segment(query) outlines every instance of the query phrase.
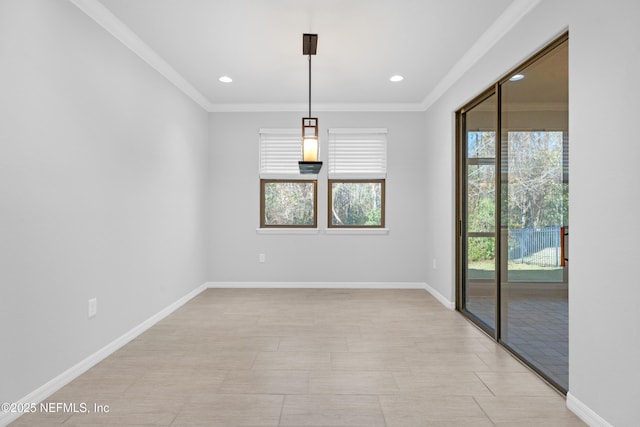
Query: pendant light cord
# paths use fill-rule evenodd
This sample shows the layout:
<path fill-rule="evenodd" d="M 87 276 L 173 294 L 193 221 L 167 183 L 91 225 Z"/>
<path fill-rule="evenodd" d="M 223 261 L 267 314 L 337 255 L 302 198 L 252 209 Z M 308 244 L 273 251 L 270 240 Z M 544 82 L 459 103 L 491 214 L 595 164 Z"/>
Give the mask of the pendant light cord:
<path fill-rule="evenodd" d="M 309 63 L 309 113 L 308 117 L 311 117 L 311 56 L 310 54 L 308 59 Z"/>

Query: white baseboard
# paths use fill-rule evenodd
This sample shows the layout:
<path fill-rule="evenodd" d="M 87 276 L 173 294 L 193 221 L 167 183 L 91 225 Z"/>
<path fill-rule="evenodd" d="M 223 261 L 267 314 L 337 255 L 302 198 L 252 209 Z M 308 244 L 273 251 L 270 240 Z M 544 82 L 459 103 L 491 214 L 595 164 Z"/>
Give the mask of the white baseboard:
<path fill-rule="evenodd" d="M 567 408 L 575 414 L 587 424 L 591 427 L 612 427 L 612 425 L 601 417 L 584 403 L 568 392 L 566 398 L 566 404 Z"/>
<path fill-rule="evenodd" d="M 205 283 L 143 322 L 112 342 L 70 368 L 15 403 L 17 407 L 28 404 L 41 402 L 101 361 L 119 349 L 176 310 L 203 291 L 207 288 L 207 284 Z M 0 413 L 0 427 L 4 427 L 21 416 L 21 413 Z"/>
<path fill-rule="evenodd" d="M 266 289 L 273 288 L 296 289 L 389 289 L 424 289 L 424 283 L 414 282 L 210 282 L 206 285 L 210 288 L 249 288 Z"/>
<path fill-rule="evenodd" d="M 449 310 L 455 310 L 455 302 L 451 301 L 444 296 L 439 292 L 429 285 L 425 283 L 424 285 L 424 289 L 428 292 Z"/>
<path fill-rule="evenodd" d="M 455 303 L 449 300 L 429 285 L 423 282 L 210 282 L 206 285 L 210 288 L 239 288 L 243 289 L 250 288 L 267 289 L 267 288 L 308 289 L 318 288 L 331 289 L 422 289 L 427 291 L 442 304 L 447 308 L 451 310 L 455 310 Z"/>

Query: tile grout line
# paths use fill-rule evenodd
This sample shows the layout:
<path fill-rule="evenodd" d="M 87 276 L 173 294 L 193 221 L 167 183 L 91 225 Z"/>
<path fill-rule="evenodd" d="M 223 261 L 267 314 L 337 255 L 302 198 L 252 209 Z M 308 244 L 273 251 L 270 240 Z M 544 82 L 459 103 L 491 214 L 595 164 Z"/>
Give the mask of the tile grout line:
<path fill-rule="evenodd" d="M 476 399 L 476 396 L 472 396 L 472 398 L 477 406 L 478 406 L 487 419 L 490 421 L 493 426 L 497 425 L 495 423 Z"/>
<path fill-rule="evenodd" d="M 477 371 L 473 371 L 474 374 L 478 379 L 491 393 L 494 397 L 498 397 L 497 396 L 491 388 L 487 385 L 483 379 L 479 376 Z M 475 397 L 474 395 L 474 399 L 475 401 Z M 477 401 L 476 402 L 477 404 Z"/>
<path fill-rule="evenodd" d="M 288 396 L 289 395 L 282 395 L 283 399 L 282 398 L 282 403 L 280 409 L 279 419 L 278 422 L 278 426 L 281 426 L 282 424 L 282 419 L 284 412 L 284 408 L 285 402 Z"/>
<path fill-rule="evenodd" d="M 380 394 L 378 394 L 376 395 L 378 403 L 385 427 L 389 426 L 383 409 L 382 406 L 380 399 Z"/>

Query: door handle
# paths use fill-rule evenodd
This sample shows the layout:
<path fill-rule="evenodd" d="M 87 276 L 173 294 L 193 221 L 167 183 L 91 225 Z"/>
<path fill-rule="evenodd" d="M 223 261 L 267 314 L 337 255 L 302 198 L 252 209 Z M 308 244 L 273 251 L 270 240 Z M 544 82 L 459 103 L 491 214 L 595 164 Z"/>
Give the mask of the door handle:
<path fill-rule="evenodd" d="M 565 256 L 565 239 L 567 235 L 568 237 L 568 227 L 563 226 L 561 227 L 560 228 L 560 265 L 561 267 L 565 267 L 568 260 Z"/>

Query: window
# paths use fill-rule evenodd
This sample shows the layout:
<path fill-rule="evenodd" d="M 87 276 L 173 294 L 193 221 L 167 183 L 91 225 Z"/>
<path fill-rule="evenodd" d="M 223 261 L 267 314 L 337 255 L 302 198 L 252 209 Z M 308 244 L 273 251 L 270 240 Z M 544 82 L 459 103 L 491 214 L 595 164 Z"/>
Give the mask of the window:
<path fill-rule="evenodd" d="M 299 173 L 298 162 L 301 158 L 302 147 L 300 130 L 286 129 L 261 129 L 260 134 L 260 228 L 317 228 L 317 175 L 303 175 Z"/>
<path fill-rule="evenodd" d="M 387 129 L 329 129 L 328 200 L 328 228 L 385 228 L 385 197 Z"/>
<path fill-rule="evenodd" d="M 281 180 L 261 180 L 261 228 L 272 227 L 317 227 L 316 209 L 317 201 L 316 180 L 295 180 L 291 181 Z"/>
<path fill-rule="evenodd" d="M 384 227 L 384 198 L 385 180 L 377 180 L 373 181 L 361 180 L 329 180 L 329 204 L 331 208 L 329 220 L 329 227 Z"/>

